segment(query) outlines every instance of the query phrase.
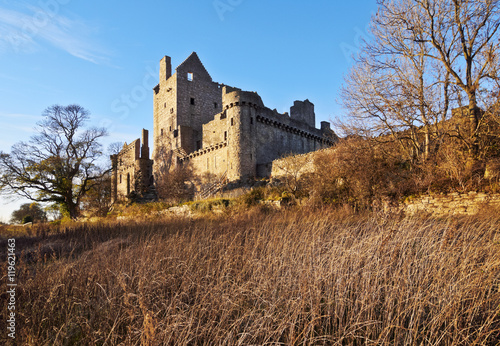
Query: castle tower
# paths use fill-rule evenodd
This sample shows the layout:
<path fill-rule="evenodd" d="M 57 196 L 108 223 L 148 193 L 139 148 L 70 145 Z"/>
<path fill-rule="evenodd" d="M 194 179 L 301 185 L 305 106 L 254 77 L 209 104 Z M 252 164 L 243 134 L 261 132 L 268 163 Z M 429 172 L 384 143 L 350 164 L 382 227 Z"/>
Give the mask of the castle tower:
<path fill-rule="evenodd" d="M 115 154 L 110 156 L 111 161 L 112 165 L 111 182 L 111 203 L 115 203 L 117 201 L 118 193 L 118 186 L 117 188 L 118 180 L 118 156 L 119 155 Z"/>
<path fill-rule="evenodd" d="M 238 180 L 256 177 L 256 164 L 257 160 L 256 149 L 257 124 L 256 123 L 257 112 L 263 105 L 261 98 L 255 93 L 242 91 L 224 87 L 223 94 L 223 104 L 228 117 L 229 127 L 228 160 L 229 160 L 228 177 L 231 180 Z"/>
<path fill-rule="evenodd" d="M 149 159 L 149 144 L 148 140 L 149 134 L 148 130 L 144 129 L 142 131 L 141 140 L 142 138 L 141 155 L 141 159 Z"/>
<path fill-rule="evenodd" d="M 305 101 L 295 101 L 293 106 L 290 109 L 290 115 L 291 119 L 299 121 L 304 123 L 308 125 L 313 128 L 315 127 L 315 119 L 314 104 L 310 102 L 307 98 Z"/>
<path fill-rule="evenodd" d="M 166 55 L 160 62 L 160 70 L 159 83 L 154 89 L 154 139 L 155 147 L 162 146 L 171 147 L 176 155 L 180 157 L 202 148 L 202 126 L 213 119 L 214 115 L 222 111 L 222 90 L 220 85 L 214 82 L 195 52 L 194 52 L 175 69 L 175 73 L 172 75 L 171 58 Z"/>

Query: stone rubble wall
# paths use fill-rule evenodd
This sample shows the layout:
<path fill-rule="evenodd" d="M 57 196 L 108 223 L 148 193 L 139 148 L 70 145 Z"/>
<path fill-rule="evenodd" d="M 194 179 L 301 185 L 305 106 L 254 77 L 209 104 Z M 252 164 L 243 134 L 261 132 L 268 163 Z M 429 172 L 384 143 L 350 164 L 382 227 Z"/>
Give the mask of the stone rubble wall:
<path fill-rule="evenodd" d="M 454 193 L 438 195 L 427 195 L 405 201 L 400 207 L 405 213 L 411 215 L 419 212 L 423 212 L 431 214 L 434 216 L 459 215 L 472 215 L 478 213 L 482 208 L 489 207 L 500 207 L 500 194 L 489 194 L 478 192 L 470 192 L 468 193 Z"/>
<path fill-rule="evenodd" d="M 395 206 L 391 206 L 389 202 L 384 208 L 386 212 L 398 212 L 403 211 L 408 215 L 412 215 L 421 212 L 428 213 L 434 216 L 461 215 L 471 215 L 476 214 L 482 209 L 489 207 L 500 208 L 500 193 L 494 194 L 490 194 L 479 192 L 471 192 L 467 193 L 454 193 L 434 195 L 425 195 L 408 199 L 404 202 Z M 285 176 L 298 171 L 298 176 L 309 173 L 313 173 L 315 169 L 314 164 L 315 159 L 319 153 L 325 150 L 335 150 L 335 148 L 326 148 L 314 152 L 277 159 L 272 162 L 272 170 L 271 176 L 273 180 L 279 180 Z"/>

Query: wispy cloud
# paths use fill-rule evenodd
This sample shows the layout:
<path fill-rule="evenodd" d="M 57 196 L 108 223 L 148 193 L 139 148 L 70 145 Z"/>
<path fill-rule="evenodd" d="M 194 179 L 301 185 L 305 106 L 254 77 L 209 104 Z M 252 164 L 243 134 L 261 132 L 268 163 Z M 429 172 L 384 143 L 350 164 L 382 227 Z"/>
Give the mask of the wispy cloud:
<path fill-rule="evenodd" d="M 2 135 L 0 137 L 0 151 L 9 152 L 12 145 L 20 141 L 25 141 L 29 139 L 29 137 L 35 133 L 35 128 L 36 124 L 41 118 L 40 116 L 30 115 L 31 114 L 9 113 L 0 112 L 0 129 Z"/>
<path fill-rule="evenodd" d="M 47 43 L 76 57 L 96 64 L 106 62 L 108 54 L 105 49 L 101 47 L 90 39 L 93 29 L 83 21 L 78 19 L 72 19 L 59 14 L 60 9 L 60 5 L 50 8 L 44 8 L 26 5 L 20 10 L 15 10 L 0 8 L 0 51 L 34 52 Z"/>
<path fill-rule="evenodd" d="M 31 121 L 34 123 L 42 118 L 38 115 L 39 116 L 34 115 L 17 113 L 8 113 L 0 112 L 0 119 L 4 119 L 8 122 L 10 122 L 12 118 L 13 119 L 19 121 Z M 1 124 L 3 122 L 1 121 L 0 121 Z"/>

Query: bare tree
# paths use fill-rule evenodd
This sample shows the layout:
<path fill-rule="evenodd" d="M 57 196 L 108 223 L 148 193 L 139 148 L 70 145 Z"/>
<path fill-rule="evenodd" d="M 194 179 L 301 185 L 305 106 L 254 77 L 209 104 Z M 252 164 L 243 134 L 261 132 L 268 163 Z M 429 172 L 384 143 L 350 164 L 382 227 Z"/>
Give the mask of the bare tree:
<path fill-rule="evenodd" d="M 154 159 L 155 164 L 154 177 L 155 187 L 159 198 L 168 201 L 177 201 L 190 199 L 194 193 L 193 188 L 194 173 L 192 167 L 189 163 L 183 163 L 175 162 L 177 157 L 173 150 L 170 142 L 166 140 L 162 140 L 161 142 L 158 142 L 155 150 Z"/>
<path fill-rule="evenodd" d="M 402 24 L 402 19 L 392 14 L 402 12 L 403 1 L 381 5 L 377 15 L 373 18 L 371 28 L 373 39 L 365 44 L 351 72 L 347 77 L 341 92 L 342 102 L 349 111 L 350 119 L 348 131 L 367 137 L 383 136 L 378 139 L 389 139 L 397 141 L 408 158 L 414 159 L 420 154 L 427 158 L 431 150 L 431 143 L 438 141 L 442 134 L 438 127 L 439 122 L 446 118 L 450 102 L 449 74 L 428 58 L 429 49 L 424 43 L 413 39 Z M 412 15 L 406 11 L 405 16 Z"/>
<path fill-rule="evenodd" d="M 107 151 L 109 155 L 116 155 L 120 153 L 123 148 L 123 142 L 113 142 L 108 145 L 108 147 Z"/>
<path fill-rule="evenodd" d="M 105 173 L 95 162 L 101 157 L 101 146 L 97 140 L 106 135 L 106 129 L 96 128 L 83 129 L 84 124 L 89 118 L 89 112 L 79 105 L 73 105 L 65 106 L 55 105 L 46 109 L 43 115 L 44 119 L 38 124 L 37 130 L 38 134 L 31 137 L 30 142 L 21 142 L 14 145 L 10 154 L 0 152 L 0 192 L 5 194 L 22 196 L 37 202 L 55 202 L 63 206 L 71 218 L 78 217 L 81 200 L 86 194 Z"/>
<path fill-rule="evenodd" d="M 313 165 L 313 156 L 308 154 L 297 155 L 295 154 L 291 154 L 281 158 L 280 160 L 276 161 L 277 168 L 283 173 L 278 178 L 284 181 L 283 182 L 285 186 L 291 193 L 296 194 L 301 188 L 302 183 L 301 179 L 304 174 L 310 173 L 314 170 Z"/>
<path fill-rule="evenodd" d="M 478 140 L 481 117 L 481 112 L 479 106 L 480 94 L 491 88 L 491 82 L 498 79 L 498 59 L 500 16 L 499 2 L 495 0 L 415 0 L 418 15 L 415 21 L 407 22 L 407 27 L 417 40 L 428 43 L 432 48 L 428 56 L 441 64 L 450 75 L 455 85 L 466 94 L 469 109 L 470 137 L 469 147 L 472 154 L 477 157 L 479 147 Z M 417 25 L 423 22 L 427 25 Z"/>
<path fill-rule="evenodd" d="M 343 102 L 350 113 L 354 128 L 364 130 L 362 134 L 374 135 L 388 134 L 398 141 L 405 150 L 411 152 L 416 150 L 429 156 L 432 139 L 437 140 L 445 133 L 449 135 L 449 130 L 442 127 L 443 121 L 449 117 L 451 108 L 460 107 L 465 100 L 468 110 L 470 132 L 462 138 L 473 156 L 477 156 L 481 114 L 479 101 L 491 92 L 494 83 L 498 78 L 498 30 L 500 23 L 498 1 L 490 0 L 379 0 L 379 10 L 372 22 L 373 40 L 365 44 L 354 68 L 347 78 L 342 92 Z M 422 136 L 425 140 L 420 145 Z M 459 137 L 461 133 L 452 134 Z"/>
<path fill-rule="evenodd" d="M 111 172 L 108 172 L 102 176 L 95 179 L 94 183 L 87 193 L 82 197 L 81 202 L 81 208 L 85 216 L 98 216 L 103 217 L 107 215 L 110 210 L 112 205 L 111 200 Z"/>
<path fill-rule="evenodd" d="M 170 141 L 164 139 L 155 143 L 154 162 L 154 182 L 156 191 L 159 197 L 162 198 L 166 195 L 166 191 L 168 183 L 168 177 L 171 170 L 173 166 L 173 160 L 175 159 Z"/>

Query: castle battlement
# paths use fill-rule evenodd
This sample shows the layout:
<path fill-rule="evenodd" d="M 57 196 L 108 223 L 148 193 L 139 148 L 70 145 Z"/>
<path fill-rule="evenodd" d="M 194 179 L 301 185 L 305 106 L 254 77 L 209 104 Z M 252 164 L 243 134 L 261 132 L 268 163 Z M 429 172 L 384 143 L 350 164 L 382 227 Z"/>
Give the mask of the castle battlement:
<path fill-rule="evenodd" d="M 219 143 L 213 144 L 207 147 L 196 151 L 181 158 L 179 159 L 183 162 L 206 154 L 209 154 L 214 151 L 222 148 L 227 147 L 228 142 L 221 142 Z"/>

